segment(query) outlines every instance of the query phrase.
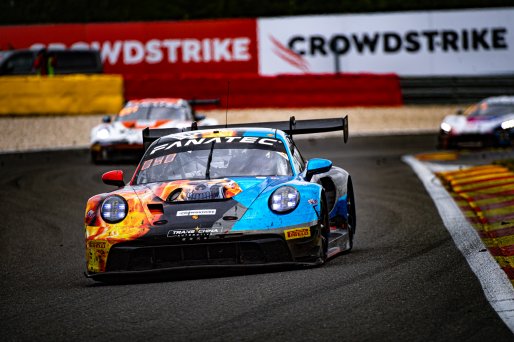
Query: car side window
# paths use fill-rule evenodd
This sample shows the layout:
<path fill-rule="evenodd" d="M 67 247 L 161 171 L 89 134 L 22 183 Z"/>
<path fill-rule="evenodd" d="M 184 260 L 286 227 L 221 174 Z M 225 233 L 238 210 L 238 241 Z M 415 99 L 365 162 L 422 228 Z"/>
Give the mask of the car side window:
<path fill-rule="evenodd" d="M 26 74 L 31 73 L 34 58 L 32 52 L 19 53 L 12 56 L 6 61 L 5 68 L 5 74 Z"/>
<path fill-rule="evenodd" d="M 194 119 L 192 113 L 191 107 L 187 104 L 185 104 L 183 105 L 185 116 L 185 120 L 188 121 L 193 121 Z"/>
<path fill-rule="evenodd" d="M 303 172 L 306 163 L 304 159 L 296 146 L 292 140 L 293 139 L 287 138 L 290 150 L 293 156 L 293 163 L 296 170 L 299 173 Z"/>

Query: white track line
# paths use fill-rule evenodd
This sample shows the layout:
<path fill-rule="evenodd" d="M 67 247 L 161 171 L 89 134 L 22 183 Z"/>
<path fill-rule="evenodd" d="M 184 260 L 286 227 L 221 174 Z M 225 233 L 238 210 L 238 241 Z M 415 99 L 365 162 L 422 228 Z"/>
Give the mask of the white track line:
<path fill-rule="evenodd" d="M 468 263 L 480 282 L 487 300 L 512 332 L 514 332 L 514 289 L 506 274 L 499 266 L 490 253 L 486 252 L 479 252 L 486 248 L 476 231 L 465 218 L 462 212 L 445 189 L 431 171 L 429 167 L 412 156 L 409 155 L 402 158 L 404 162 L 411 166 L 424 185 L 428 193 L 434 202 L 443 221 L 458 248 L 466 259 Z"/>

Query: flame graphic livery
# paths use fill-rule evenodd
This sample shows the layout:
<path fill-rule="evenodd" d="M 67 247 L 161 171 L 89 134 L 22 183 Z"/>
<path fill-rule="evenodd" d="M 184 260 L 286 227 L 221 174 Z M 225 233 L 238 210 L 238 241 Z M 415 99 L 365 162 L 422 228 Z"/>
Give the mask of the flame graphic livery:
<path fill-rule="evenodd" d="M 180 193 L 174 201 L 183 201 L 230 198 L 243 191 L 236 182 L 229 179 L 214 180 L 196 181 L 185 180 L 160 183 L 133 188 L 129 187 L 107 194 L 97 195 L 89 199 L 86 207 L 85 216 L 86 250 L 86 256 L 87 268 L 89 272 L 105 272 L 109 251 L 112 246 L 121 242 L 134 240 L 145 235 L 151 228 L 151 222 L 159 220 L 163 212 L 152 212 L 148 207 L 148 203 L 164 203 L 173 192 L 180 188 Z M 101 207 L 104 200 L 111 195 L 117 195 L 122 197 L 127 201 L 128 207 L 127 217 L 119 223 L 111 224 L 104 221 L 101 216 Z"/>

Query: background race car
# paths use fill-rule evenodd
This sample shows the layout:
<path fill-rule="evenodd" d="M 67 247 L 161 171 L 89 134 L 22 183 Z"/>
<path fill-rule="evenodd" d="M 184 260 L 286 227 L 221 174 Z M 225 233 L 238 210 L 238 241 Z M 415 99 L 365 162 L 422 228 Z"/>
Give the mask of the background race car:
<path fill-rule="evenodd" d="M 106 184 L 121 186 L 118 190 L 91 197 L 87 203 L 85 220 L 86 240 L 87 276 L 97 280 L 103 280 L 118 276 L 152 274 L 187 268 L 237 267 L 291 265 L 313 266 L 323 264 L 327 258 L 352 249 L 356 223 L 355 206 L 352 181 L 348 172 L 325 159 L 304 160 L 289 134 L 344 130 L 347 137 L 347 118 L 341 119 L 307 120 L 297 122 L 254 124 L 279 128 L 290 125 L 286 132 L 271 128 L 240 128 L 217 126 L 213 129 L 189 131 L 167 135 L 172 129 L 144 130 L 145 138 L 154 141 L 148 148 L 129 185 L 125 186 L 122 171 L 117 170 L 106 173 L 102 178 Z"/>
<path fill-rule="evenodd" d="M 499 96 L 486 98 L 480 102 L 469 107 L 463 112 L 446 116 L 440 126 L 439 142 L 438 147 L 443 148 L 489 147 L 494 146 L 499 147 L 512 146 L 514 141 L 514 96 Z"/>
<path fill-rule="evenodd" d="M 146 98 L 148 99 L 133 100 L 129 101 L 112 122 L 110 116 L 104 117 L 103 123 L 93 128 L 91 132 L 91 158 L 94 163 L 118 161 L 138 161 L 142 156 L 144 151 L 142 137 L 142 130 L 147 127 L 152 128 L 167 128 L 174 127 L 178 128 L 189 127 L 194 120 L 204 126 L 217 125 L 217 120 L 207 118 L 194 110 L 196 105 L 206 105 L 219 104 L 219 100 L 186 100 L 178 98 Z"/>

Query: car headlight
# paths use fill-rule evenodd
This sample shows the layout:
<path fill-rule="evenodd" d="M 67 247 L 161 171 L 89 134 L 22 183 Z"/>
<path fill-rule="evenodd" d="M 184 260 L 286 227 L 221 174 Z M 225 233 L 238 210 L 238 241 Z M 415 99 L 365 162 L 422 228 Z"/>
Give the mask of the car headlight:
<path fill-rule="evenodd" d="M 103 202 L 101 206 L 101 216 L 103 220 L 109 223 L 115 223 L 120 222 L 126 217 L 128 210 L 128 206 L 126 200 L 120 196 L 114 195 L 106 198 Z"/>
<path fill-rule="evenodd" d="M 451 131 L 452 127 L 448 123 L 444 122 L 442 122 L 440 127 L 444 132 L 449 133 Z"/>
<path fill-rule="evenodd" d="M 514 120 L 509 120 L 502 122 L 501 127 L 501 128 L 505 130 L 509 129 L 514 128 Z"/>
<path fill-rule="evenodd" d="M 284 186 L 275 190 L 271 195 L 269 203 L 270 209 L 274 212 L 284 214 L 292 211 L 296 208 L 298 204 L 300 199 L 300 195 L 298 191 L 294 187 L 288 186 Z"/>
<path fill-rule="evenodd" d="M 96 133 L 96 137 L 100 139 L 105 139 L 109 137 L 110 133 L 110 131 L 106 128 L 100 128 Z"/>

